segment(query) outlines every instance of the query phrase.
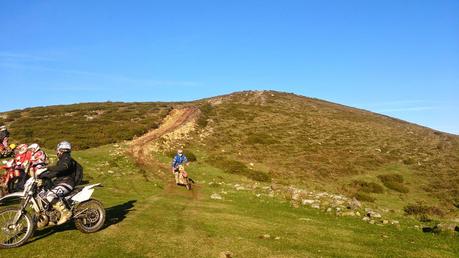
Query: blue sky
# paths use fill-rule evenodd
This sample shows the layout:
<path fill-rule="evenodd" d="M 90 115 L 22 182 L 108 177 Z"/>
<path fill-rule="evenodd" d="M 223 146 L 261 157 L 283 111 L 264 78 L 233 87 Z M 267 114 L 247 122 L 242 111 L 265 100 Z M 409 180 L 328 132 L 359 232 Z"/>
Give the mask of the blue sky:
<path fill-rule="evenodd" d="M 268 89 L 290 92 L 378 112 L 447 132 L 459 134 L 459 1 L 434 0 L 430 1 L 352 1 L 234 1 L 42 1 L 0 1 L 0 85 L 2 92 L 0 111 L 35 106 L 95 101 L 165 101 L 190 100 L 243 90 Z"/>

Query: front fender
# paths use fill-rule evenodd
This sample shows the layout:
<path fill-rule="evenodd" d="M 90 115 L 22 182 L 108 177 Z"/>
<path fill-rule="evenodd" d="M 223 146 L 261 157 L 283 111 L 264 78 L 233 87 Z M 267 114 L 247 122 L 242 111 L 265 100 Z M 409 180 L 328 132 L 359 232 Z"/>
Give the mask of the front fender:
<path fill-rule="evenodd" d="M 5 200 L 13 198 L 23 198 L 25 196 L 24 192 L 14 192 L 16 193 L 12 193 L 4 196 L 0 198 L 0 203 L 3 203 Z"/>

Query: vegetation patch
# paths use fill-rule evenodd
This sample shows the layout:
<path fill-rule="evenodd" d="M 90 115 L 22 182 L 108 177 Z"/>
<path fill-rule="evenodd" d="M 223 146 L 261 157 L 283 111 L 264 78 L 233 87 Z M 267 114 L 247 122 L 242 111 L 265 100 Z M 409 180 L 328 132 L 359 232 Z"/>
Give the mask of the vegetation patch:
<path fill-rule="evenodd" d="M 372 182 L 366 182 L 362 180 L 355 180 L 349 185 L 352 187 L 356 189 L 361 192 L 368 193 L 382 193 L 384 192 L 384 188 L 379 184 Z"/>
<path fill-rule="evenodd" d="M 280 142 L 270 135 L 266 133 L 251 133 L 253 134 L 248 134 L 247 141 L 245 141 L 249 144 L 258 144 L 267 145 L 279 143 Z"/>
<path fill-rule="evenodd" d="M 271 180 L 270 176 L 266 173 L 258 170 L 250 169 L 243 163 L 239 161 L 234 160 L 230 160 L 222 157 L 212 158 L 208 160 L 210 164 L 222 170 L 227 173 L 232 174 L 242 175 L 251 179 L 258 181 L 267 182 Z"/>
<path fill-rule="evenodd" d="M 444 211 L 437 207 L 431 206 L 429 206 L 423 203 L 417 203 L 415 204 L 410 204 L 404 207 L 404 210 L 407 215 L 412 215 L 419 216 L 423 218 L 427 215 L 444 216 Z"/>
<path fill-rule="evenodd" d="M 210 103 L 206 103 L 202 105 L 198 108 L 200 109 L 201 113 L 198 119 L 197 118 L 197 123 L 199 127 L 203 128 L 207 126 L 209 117 L 211 115 L 213 108 L 213 107 Z"/>
<path fill-rule="evenodd" d="M 139 136 L 154 128 L 158 127 L 162 119 L 167 115 L 171 108 L 171 105 L 160 103 L 116 103 L 109 102 L 105 103 L 89 103 L 61 106 L 52 106 L 46 107 L 30 108 L 8 112 L 4 121 L 7 125 L 11 133 L 12 142 L 21 143 L 30 143 L 35 142 L 47 148 L 54 148 L 59 141 L 66 140 L 72 143 L 75 150 L 99 146 L 131 139 L 135 136 Z"/>
<path fill-rule="evenodd" d="M 404 181 L 403 176 L 398 174 L 387 174 L 385 175 L 379 175 L 378 177 L 384 185 L 385 186 L 388 188 L 401 193 L 408 193 L 409 191 L 409 189 L 405 186 L 403 185 Z"/>
<path fill-rule="evenodd" d="M 354 196 L 357 200 L 361 201 L 370 202 L 374 202 L 376 199 L 368 194 L 363 192 L 359 192 L 361 191 L 357 192 Z"/>

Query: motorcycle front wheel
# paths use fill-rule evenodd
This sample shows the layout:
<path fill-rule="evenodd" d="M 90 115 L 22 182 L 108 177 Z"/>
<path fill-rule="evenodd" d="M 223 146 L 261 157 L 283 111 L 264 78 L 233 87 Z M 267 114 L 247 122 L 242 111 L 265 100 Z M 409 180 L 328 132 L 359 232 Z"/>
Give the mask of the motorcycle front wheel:
<path fill-rule="evenodd" d="M 75 225 L 78 230 L 84 233 L 92 233 L 97 231 L 103 227 L 106 217 L 105 210 L 101 202 L 96 200 L 92 199 L 78 205 L 73 214 L 79 214 L 77 218 L 75 218 Z"/>
<path fill-rule="evenodd" d="M 17 223 L 15 225 L 13 222 L 16 215 L 21 212 L 19 208 L 11 207 L 0 210 L 0 248 L 11 248 L 18 247 L 26 243 L 29 238 L 33 235 L 34 228 L 34 223 L 32 217 L 27 213 L 22 214 Z"/>

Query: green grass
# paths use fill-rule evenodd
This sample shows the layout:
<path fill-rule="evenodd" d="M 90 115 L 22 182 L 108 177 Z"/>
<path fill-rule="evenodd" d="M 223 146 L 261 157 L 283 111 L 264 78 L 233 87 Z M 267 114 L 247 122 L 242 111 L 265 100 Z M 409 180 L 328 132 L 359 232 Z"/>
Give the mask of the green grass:
<path fill-rule="evenodd" d="M 95 197 L 103 202 L 107 209 L 108 220 L 107 227 L 99 232 L 88 235 L 78 232 L 71 224 L 39 231 L 30 243 L 20 248 L 0 251 L 2 257 L 47 257 L 51 254 L 56 257 L 203 257 L 217 257 L 222 251 L 231 251 L 235 257 L 454 257 L 459 251 L 458 236 L 426 234 L 414 229 L 415 221 L 404 217 L 400 217 L 401 227 L 371 225 L 356 218 L 337 217 L 311 208 L 294 208 L 285 200 L 269 197 L 264 194 L 257 198 L 252 191 L 236 191 L 232 185 L 243 182 L 250 184 L 255 182 L 236 174 L 230 174 L 205 162 L 209 154 L 201 149 L 191 149 L 198 159 L 188 167 L 189 174 L 198 182 L 192 193 L 172 184 L 172 176 L 166 181 L 158 181 L 156 176 L 137 168 L 131 160 L 123 154 L 123 149 L 110 145 L 84 151 L 75 152 L 74 156 L 85 166 L 85 175 L 92 183 L 101 182 L 105 187 L 95 191 Z M 158 159 L 165 163 L 171 161 L 169 156 L 156 154 Z M 209 198 L 212 193 L 220 193 L 224 200 L 213 200 Z M 270 234 L 270 239 L 261 238 L 266 234 Z M 222 183 L 215 185 L 208 182 Z"/>

